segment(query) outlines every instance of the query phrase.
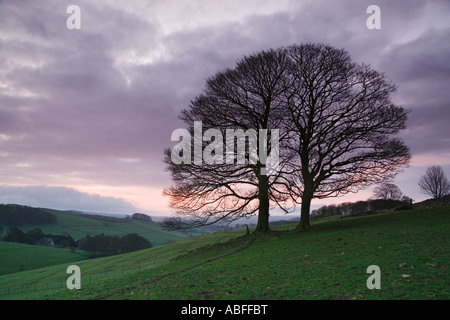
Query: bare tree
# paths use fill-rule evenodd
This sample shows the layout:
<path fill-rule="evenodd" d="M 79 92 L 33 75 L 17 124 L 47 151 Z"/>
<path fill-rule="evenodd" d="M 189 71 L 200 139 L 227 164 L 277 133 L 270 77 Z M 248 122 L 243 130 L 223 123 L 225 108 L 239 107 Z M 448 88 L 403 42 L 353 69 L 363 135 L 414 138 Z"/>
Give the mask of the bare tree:
<path fill-rule="evenodd" d="M 309 228 L 310 205 L 313 198 L 324 198 L 357 191 L 372 184 L 380 183 L 393 177 L 410 159 L 409 148 L 395 134 L 406 127 L 407 111 L 391 102 L 390 94 L 395 91 L 395 86 L 387 82 L 382 74 L 365 65 L 352 64 L 348 53 L 323 44 L 304 44 L 261 52 L 240 60 L 235 68 L 218 73 L 207 81 L 204 93 L 195 98 L 181 116 L 195 136 L 195 121 L 200 121 L 206 131 L 215 130 L 214 139 L 208 134 L 209 145 L 191 138 L 189 146 L 182 151 L 183 159 L 191 159 L 191 145 L 209 153 L 214 160 L 207 163 L 173 163 L 172 158 L 174 149 L 166 151 L 167 170 L 171 172 L 174 186 L 164 191 L 170 198 L 170 204 L 179 214 L 188 216 L 203 224 L 222 220 L 227 221 L 258 213 L 258 225 L 256 230 L 262 232 L 268 231 L 269 208 L 278 206 L 287 211 L 292 206 L 289 199 L 301 204 L 300 229 Z M 223 154 L 223 146 L 214 143 L 230 130 L 238 128 L 244 132 L 254 129 L 259 140 L 262 130 L 267 130 L 268 137 L 272 135 L 271 130 L 279 129 L 279 163 L 277 173 L 270 175 L 261 174 L 267 169 L 265 161 L 258 156 L 255 163 L 250 161 L 252 152 L 246 150 L 246 162 L 222 160 L 231 154 L 234 160 L 238 160 L 237 147 L 227 148 Z M 256 152 L 259 156 L 262 148 L 269 152 L 275 147 L 272 140 L 264 145 L 258 144 Z M 184 225 L 185 221 L 175 219 L 171 225 Z M 242 145 L 250 145 L 248 141 Z"/>
<path fill-rule="evenodd" d="M 436 199 L 438 199 L 446 195 L 450 192 L 450 184 L 441 166 L 435 165 L 427 168 L 425 174 L 421 176 L 418 184 L 422 192 L 431 196 Z"/>
<path fill-rule="evenodd" d="M 374 191 L 374 195 L 377 199 L 390 200 L 398 200 L 402 199 L 402 195 L 403 195 L 399 187 L 392 183 L 389 183 L 385 182 L 387 183 L 383 183 L 375 188 Z"/>
<path fill-rule="evenodd" d="M 191 101 L 190 107 L 182 111 L 180 118 L 190 127 L 191 144 L 203 153 L 210 154 L 213 161 L 198 161 L 198 155 L 192 154 L 190 145 L 182 152 L 187 163 L 174 163 L 173 158 L 174 149 L 166 149 L 165 154 L 167 169 L 171 174 L 174 185 L 163 192 L 170 197 L 170 206 L 177 212 L 178 216 L 187 216 L 188 219 L 174 218 L 165 222 L 171 228 L 185 228 L 191 226 L 206 225 L 221 221 L 231 222 L 242 217 L 258 214 L 258 223 L 255 232 L 265 232 L 269 230 L 269 209 L 277 205 L 287 212 L 289 208 L 284 204 L 290 200 L 288 192 L 290 185 L 289 176 L 285 174 L 284 167 L 288 155 L 285 150 L 279 150 L 278 143 L 284 137 L 279 134 L 275 136 L 273 130 L 279 130 L 286 113 L 283 96 L 288 87 L 285 76 L 287 63 L 286 53 L 280 49 L 261 52 L 241 59 L 235 68 L 219 72 L 207 80 L 204 92 Z M 276 170 L 268 171 L 266 159 L 261 158 L 261 154 L 269 154 L 278 148 L 279 154 Z M 220 142 L 225 136 L 227 140 L 225 148 Z M 202 128 L 195 127 L 195 122 L 201 123 Z M 206 141 L 200 141 L 199 136 L 206 137 Z M 252 138 L 259 143 L 252 144 Z M 232 142 L 231 148 L 228 142 Z"/>
<path fill-rule="evenodd" d="M 286 102 L 290 115 L 284 119 L 291 135 L 286 147 L 297 153 L 297 158 L 293 165 L 297 186 L 293 190 L 301 200 L 301 215 L 298 229 L 306 229 L 310 227 L 309 218 L 310 205 L 313 198 L 324 198 L 357 191 L 372 184 L 379 183 L 393 177 L 410 159 L 410 152 L 404 142 L 393 136 L 406 127 L 407 111 L 393 104 L 389 95 L 396 90 L 395 86 L 386 81 L 383 74 L 372 69 L 368 66 L 352 63 L 348 52 L 322 44 L 304 44 L 291 46 L 287 50 L 291 62 L 289 72 L 292 82 Z"/>

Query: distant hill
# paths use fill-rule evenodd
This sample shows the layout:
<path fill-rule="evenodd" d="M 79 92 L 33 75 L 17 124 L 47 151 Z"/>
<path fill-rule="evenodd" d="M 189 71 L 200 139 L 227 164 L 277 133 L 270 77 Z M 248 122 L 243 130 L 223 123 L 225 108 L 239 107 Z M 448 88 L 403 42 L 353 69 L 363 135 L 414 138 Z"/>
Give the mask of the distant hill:
<path fill-rule="evenodd" d="M 419 208 L 429 208 L 443 206 L 449 206 L 450 204 L 450 194 L 448 195 L 446 195 L 439 199 L 428 199 L 418 203 L 413 204 L 413 207 L 418 209 Z"/>
<path fill-rule="evenodd" d="M 102 234 L 122 237 L 127 234 L 135 233 L 147 239 L 154 245 L 160 245 L 169 242 L 181 240 L 191 236 L 191 234 L 174 231 L 168 231 L 163 229 L 159 223 L 149 220 L 125 218 L 88 214 L 77 212 L 56 210 L 44 208 L 35 208 L 17 205 L 0 205 L 0 225 L 4 225 L 0 230 L 0 236 L 4 235 L 8 226 L 17 226 L 24 232 L 35 229 L 41 229 L 44 234 L 51 234 L 56 235 L 69 234 L 74 240 L 78 240 L 87 236 L 92 236 Z"/>
<path fill-rule="evenodd" d="M 148 221 L 152 221 L 152 218 L 149 216 L 145 214 L 140 213 L 136 213 L 131 216 L 132 219 Z"/>
<path fill-rule="evenodd" d="M 80 213 L 82 216 L 94 219 L 106 221 L 115 222 L 126 222 L 128 221 L 127 218 L 116 217 L 103 215 L 98 214 L 94 214 Z"/>
<path fill-rule="evenodd" d="M 313 220 L 310 232 L 295 231 L 296 224 L 277 226 L 269 234 L 245 236 L 243 229 L 216 233 L 201 237 L 194 237 L 166 245 L 115 256 L 84 261 L 80 265 L 82 272 L 82 290 L 68 290 L 59 284 L 67 279 L 66 270 L 68 263 L 17 273 L 0 276 L 0 299 L 55 299 L 176 300 L 289 300 L 449 300 L 448 285 L 449 247 L 445 245 L 449 240 L 450 215 L 449 207 L 384 212 L 379 214 L 345 219 L 335 217 Z M 371 290 L 366 286 L 371 275 L 366 272 L 372 264 L 381 268 L 381 290 Z"/>
<path fill-rule="evenodd" d="M 2 263 L 0 263 L 0 276 L 6 274 L 25 271 L 57 264 L 66 263 L 73 263 L 77 261 L 88 259 L 88 256 L 81 250 L 72 251 L 68 249 L 63 249 L 17 243 L 7 242 L 2 241 L 0 244 L 0 255 Z"/>
<path fill-rule="evenodd" d="M 32 207 L 14 204 L 0 204 L 0 225 L 11 226 L 17 226 L 27 224 L 52 224 L 56 223 L 56 216 L 39 208 L 34 208 Z"/>

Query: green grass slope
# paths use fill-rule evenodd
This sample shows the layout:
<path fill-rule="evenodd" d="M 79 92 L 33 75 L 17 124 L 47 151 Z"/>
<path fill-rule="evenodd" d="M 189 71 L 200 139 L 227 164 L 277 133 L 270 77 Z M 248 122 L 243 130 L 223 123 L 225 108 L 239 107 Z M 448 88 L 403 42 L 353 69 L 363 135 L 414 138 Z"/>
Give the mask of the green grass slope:
<path fill-rule="evenodd" d="M 87 259 L 87 257 L 83 252 L 79 251 L 72 252 L 68 249 L 61 249 L 39 246 L 35 246 L 18 243 L 13 243 L 0 241 L 0 275 L 19 272 L 68 262 L 74 262 Z"/>
<path fill-rule="evenodd" d="M 81 268 L 82 278 L 82 286 L 88 283 L 93 286 L 99 281 L 113 281 L 112 279 L 130 274 L 139 273 L 151 269 L 162 266 L 163 268 L 177 257 L 199 248 L 207 246 L 211 243 L 218 243 L 225 242 L 235 237 L 242 235 L 242 231 L 237 232 L 220 232 L 212 234 L 208 236 L 194 237 L 144 250 L 102 258 L 86 260 L 73 263 L 65 263 L 33 270 L 0 276 L 0 299 L 39 299 L 48 295 L 57 294 L 62 294 L 67 289 L 65 283 L 69 276 L 66 272 L 68 265 L 75 264 Z"/>
<path fill-rule="evenodd" d="M 259 236 L 245 236 L 243 230 L 219 233 L 201 237 L 197 237 L 137 252 L 105 258 L 79 262 L 82 275 L 82 290 L 69 290 L 65 286 L 67 264 L 49 267 L 0 277 L 0 299 L 329 299 L 448 299 L 450 285 L 448 279 L 450 215 L 450 207 L 437 208 L 385 213 L 355 218 L 320 220 L 315 221 L 312 231 L 302 232 L 291 230 L 295 225 L 278 227 L 268 234 Z M 378 265 L 381 270 L 381 290 L 369 290 L 365 284 L 369 276 L 366 272 L 369 265 Z M 46 289 L 44 283 L 59 282 L 61 287 Z M 38 288 L 33 290 L 35 284 Z"/>
<path fill-rule="evenodd" d="M 160 224 L 150 221 L 136 220 L 132 219 L 125 221 L 116 222 L 96 219 L 91 217 L 74 212 L 53 210 L 49 209 L 42 209 L 55 215 L 57 218 L 57 224 L 33 225 L 27 225 L 19 226 L 20 229 L 25 232 L 36 228 L 40 228 L 44 234 L 54 234 L 52 235 L 67 233 L 71 235 L 76 241 L 88 235 L 92 236 L 99 234 L 123 236 L 130 233 L 136 233 L 152 242 L 153 245 L 159 245 L 171 241 L 176 241 L 185 239 L 188 235 L 178 232 L 168 231 L 161 228 Z"/>

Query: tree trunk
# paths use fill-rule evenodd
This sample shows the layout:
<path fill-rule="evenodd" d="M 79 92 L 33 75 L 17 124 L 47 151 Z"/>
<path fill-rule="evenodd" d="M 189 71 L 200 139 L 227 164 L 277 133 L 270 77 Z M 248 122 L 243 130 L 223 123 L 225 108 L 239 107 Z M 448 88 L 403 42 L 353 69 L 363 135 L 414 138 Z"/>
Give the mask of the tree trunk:
<path fill-rule="evenodd" d="M 301 210 L 300 221 L 298 227 L 297 225 L 297 230 L 307 230 L 311 228 L 310 221 L 310 208 L 312 197 L 305 193 L 302 197 Z"/>
<path fill-rule="evenodd" d="M 268 179 L 267 175 L 260 175 L 259 180 L 259 206 L 258 221 L 257 226 L 255 230 L 256 233 L 264 233 L 270 231 L 269 224 L 269 199 L 268 192 L 269 188 L 268 183 Z"/>

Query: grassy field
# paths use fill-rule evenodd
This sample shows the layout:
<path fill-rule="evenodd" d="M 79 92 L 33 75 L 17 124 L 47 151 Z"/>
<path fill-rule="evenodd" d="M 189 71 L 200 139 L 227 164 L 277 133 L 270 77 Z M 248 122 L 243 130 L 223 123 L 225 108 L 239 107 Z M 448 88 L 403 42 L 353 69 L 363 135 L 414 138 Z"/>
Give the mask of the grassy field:
<path fill-rule="evenodd" d="M 37 228 L 41 229 L 44 234 L 51 234 L 55 235 L 60 234 L 67 233 L 71 235 L 73 239 L 78 240 L 88 235 L 92 236 L 99 234 L 123 236 L 130 233 L 136 233 L 152 242 L 153 245 L 159 245 L 171 241 L 176 241 L 184 239 L 188 237 L 188 235 L 178 232 L 163 230 L 159 224 L 149 221 L 138 220 L 130 219 L 129 221 L 117 222 L 96 219 L 81 215 L 75 212 L 44 209 L 46 211 L 55 214 L 57 220 L 57 224 L 33 225 L 18 226 L 24 232 Z"/>
<path fill-rule="evenodd" d="M 450 207 L 384 213 L 368 216 L 342 219 L 336 218 L 316 220 L 310 232 L 293 231 L 294 225 L 279 226 L 267 235 L 245 236 L 243 229 L 192 238 L 145 250 L 111 257 L 77 262 L 81 269 L 82 290 L 69 290 L 65 287 L 67 263 L 0 277 L 0 299 L 215 299 L 284 299 L 448 299 L 450 286 L 448 276 L 450 256 L 449 240 L 450 222 Z M 366 271 L 369 265 L 378 265 L 381 270 L 381 290 L 369 290 L 365 284 L 369 275 Z M 60 287 L 48 285 L 44 283 L 59 283 Z"/>
<path fill-rule="evenodd" d="M 60 249 L 41 246 L 36 246 L 18 243 L 13 243 L 0 241 L 0 256 L 1 260 L 0 269 L 0 275 L 2 275 L 40 268 L 57 264 L 66 263 L 72 263 L 78 261 L 87 259 L 87 255 L 83 252 L 79 250 L 72 252 L 68 249 Z"/>

